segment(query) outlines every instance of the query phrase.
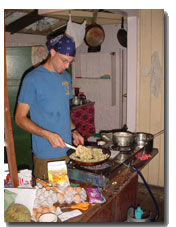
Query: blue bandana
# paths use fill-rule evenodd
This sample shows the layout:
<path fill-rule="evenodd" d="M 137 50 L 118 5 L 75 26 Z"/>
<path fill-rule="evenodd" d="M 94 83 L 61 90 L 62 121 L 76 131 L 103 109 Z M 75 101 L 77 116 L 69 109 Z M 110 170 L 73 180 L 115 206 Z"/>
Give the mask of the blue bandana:
<path fill-rule="evenodd" d="M 52 47 L 55 51 L 60 53 L 61 54 L 74 57 L 75 55 L 76 50 L 75 43 L 72 39 L 64 35 L 60 36 L 59 36 L 53 39 L 48 41 L 48 50 L 52 49 Z"/>

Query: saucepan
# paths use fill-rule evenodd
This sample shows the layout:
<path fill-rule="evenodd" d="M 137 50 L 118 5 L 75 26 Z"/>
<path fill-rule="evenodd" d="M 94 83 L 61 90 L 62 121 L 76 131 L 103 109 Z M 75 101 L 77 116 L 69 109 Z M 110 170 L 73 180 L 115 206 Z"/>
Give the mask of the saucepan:
<path fill-rule="evenodd" d="M 153 148 L 153 142 L 154 138 L 160 135 L 165 131 L 163 130 L 162 130 L 157 133 L 153 135 L 153 134 L 142 132 L 138 132 L 134 134 L 134 142 L 137 146 L 141 147 L 145 147 L 144 148 L 146 152 L 146 153 L 151 152 L 151 151 Z"/>
<path fill-rule="evenodd" d="M 113 142 L 113 134 L 117 132 L 126 132 L 128 128 L 127 129 L 127 125 L 124 125 L 123 127 L 119 129 L 107 130 L 101 130 L 100 133 L 101 139 L 105 141 L 106 142 Z"/>
<path fill-rule="evenodd" d="M 102 148 L 101 149 L 103 150 L 101 151 L 105 154 L 108 154 L 108 157 L 105 159 L 101 161 L 93 162 L 86 162 L 75 160 L 70 157 L 71 154 L 75 152 L 75 151 L 74 149 L 70 149 L 67 151 L 67 155 L 72 162 L 74 164 L 80 166 L 80 165 L 83 166 L 94 166 L 102 164 L 107 161 L 110 157 L 111 153 L 108 149 Z M 88 148 L 100 148 L 100 147 L 96 146 L 98 147 L 93 147 L 89 146 Z"/>
<path fill-rule="evenodd" d="M 132 132 L 127 131 L 125 132 L 117 132 L 113 133 L 113 144 L 116 146 L 124 147 L 129 146 L 131 146 L 134 140 L 134 137 Z"/>

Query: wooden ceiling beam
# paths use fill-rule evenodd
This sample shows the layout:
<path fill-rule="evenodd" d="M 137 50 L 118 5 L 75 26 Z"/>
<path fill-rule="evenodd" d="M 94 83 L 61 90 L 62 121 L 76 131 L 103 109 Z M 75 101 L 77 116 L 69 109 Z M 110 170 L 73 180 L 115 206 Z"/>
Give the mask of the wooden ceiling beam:
<path fill-rule="evenodd" d="M 61 20 L 57 23 L 56 23 L 53 25 L 47 30 L 39 31 L 40 30 L 25 29 L 20 30 L 18 33 L 27 34 L 41 35 L 50 36 L 50 34 L 54 33 L 54 32 L 63 26 L 66 25 L 66 21 L 62 20 Z"/>
<path fill-rule="evenodd" d="M 48 12 L 50 13 L 46 12 L 45 14 L 41 14 L 48 17 L 59 18 L 62 16 L 65 16 L 65 18 L 69 19 L 69 16 L 74 17 L 91 18 L 95 17 L 94 16 L 94 11 L 90 12 L 92 11 L 80 10 L 56 10 L 52 11 Z M 104 12 L 98 12 L 97 18 L 113 19 L 113 20 L 117 19 L 118 21 L 121 17 L 121 15 L 109 12 L 110 13 Z M 124 22 L 127 18 L 126 15 L 125 17 L 124 15 Z M 39 11 L 40 13 L 40 10 Z"/>
<path fill-rule="evenodd" d="M 18 19 L 10 24 L 6 26 L 5 30 L 7 31 L 5 32 L 11 32 L 9 33 L 13 34 L 20 31 L 21 30 L 30 25 L 43 18 L 44 18 L 43 16 L 39 15 L 38 14 L 38 10 L 35 10 L 30 13 Z"/>

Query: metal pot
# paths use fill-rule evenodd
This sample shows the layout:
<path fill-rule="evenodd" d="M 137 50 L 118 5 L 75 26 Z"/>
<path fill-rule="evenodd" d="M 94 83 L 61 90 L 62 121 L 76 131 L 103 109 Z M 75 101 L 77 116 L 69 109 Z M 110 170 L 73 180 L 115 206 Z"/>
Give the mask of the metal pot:
<path fill-rule="evenodd" d="M 80 105 L 81 103 L 81 98 L 80 100 L 79 96 L 74 96 L 72 100 L 72 104 L 75 105 Z"/>
<path fill-rule="evenodd" d="M 133 142 L 133 133 L 129 132 L 116 132 L 114 133 L 113 134 L 113 142 L 115 146 L 119 146 L 122 147 L 127 146 L 131 146 Z"/>
<path fill-rule="evenodd" d="M 81 100 L 82 104 L 86 104 L 87 103 L 86 96 L 84 94 L 80 94 L 79 97 Z"/>
<path fill-rule="evenodd" d="M 150 153 L 152 151 L 153 147 L 153 142 L 154 136 L 151 134 L 150 133 L 138 132 L 139 133 L 135 133 L 134 137 L 134 141 L 136 145 L 140 147 L 144 147 L 144 149 L 146 153 Z"/>
<path fill-rule="evenodd" d="M 134 134 L 134 141 L 136 145 L 140 147 L 144 147 L 144 150 L 146 153 L 150 153 L 152 151 L 153 147 L 153 142 L 154 138 L 162 134 L 163 132 L 164 134 L 164 130 L 162 130 L 158 132 L 154 134 L 155 135 L 149 133 L 139 132 Z"/>

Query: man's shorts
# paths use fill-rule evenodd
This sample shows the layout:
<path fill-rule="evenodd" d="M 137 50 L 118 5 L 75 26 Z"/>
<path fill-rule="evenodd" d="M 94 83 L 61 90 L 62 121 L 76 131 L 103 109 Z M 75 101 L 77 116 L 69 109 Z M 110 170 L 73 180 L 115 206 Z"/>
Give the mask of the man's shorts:
<path fill-rule="evenodd" d="M 67 164 L 69 160 L 67 156 L 63 156 L 58 158 L 46 159 L 41 159 L 36 157 L 34 153 L 33 156 L 33 165 L 34 163 L 33 173 L 34 177 L 42 179 L 46 181 L 48 181 L 48 162 L 54 161 L 58 161 L 65 160 Z"/>

